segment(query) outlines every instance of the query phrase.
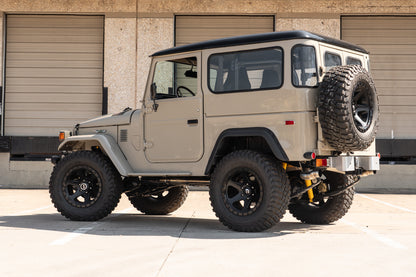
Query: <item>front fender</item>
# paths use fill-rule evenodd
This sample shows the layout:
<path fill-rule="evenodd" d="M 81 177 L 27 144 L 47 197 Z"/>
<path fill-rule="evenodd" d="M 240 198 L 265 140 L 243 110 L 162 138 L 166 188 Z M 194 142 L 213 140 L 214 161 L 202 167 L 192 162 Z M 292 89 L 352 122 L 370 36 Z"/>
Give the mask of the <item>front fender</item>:
<path fill-rule="evenodd" d="M 69 137 L 60 144 L 58 148 L 59 151 L 88 150 L 93 146 L 99 146 L 102 151 L 108 156 L 118 171 L 122 176 L 127 176 L 133 171 L 130 165 L 125 156 L 112 136 L 104 134 L 93 134 L 91 135 L 82 135 Z"/>

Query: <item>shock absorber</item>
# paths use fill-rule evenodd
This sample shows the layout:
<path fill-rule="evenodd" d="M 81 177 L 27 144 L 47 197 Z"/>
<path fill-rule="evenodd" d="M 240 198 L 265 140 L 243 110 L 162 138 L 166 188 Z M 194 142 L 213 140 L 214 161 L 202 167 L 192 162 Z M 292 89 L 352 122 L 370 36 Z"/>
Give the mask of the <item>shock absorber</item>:
<path fill-rule="evenodd" d="M 315 180 L 320 177 L 318 171 L 305 171 L 300 174 L 300 178 L 304 180 L 305 182 L 306 187 L 308 187 L 312 186 L 312 181 Z M 312 189 L 309 189 L 307 192 L 310 204 L 311 203 L 312 203 L 314 198 L 314 194 Z"/>

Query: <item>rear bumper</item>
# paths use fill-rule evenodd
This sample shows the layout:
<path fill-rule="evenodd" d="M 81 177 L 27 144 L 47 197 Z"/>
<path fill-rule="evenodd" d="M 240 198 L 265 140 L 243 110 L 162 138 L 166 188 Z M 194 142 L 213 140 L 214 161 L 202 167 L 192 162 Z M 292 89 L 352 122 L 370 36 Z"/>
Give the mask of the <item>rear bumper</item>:
<path fill-rule="evenodd" d="M 380 161 L 378 156 L 340 156 L 336 157 L 328 157 L 328 167 L 332 167 L 339 171 L 350 172 L 359 170 L 370 171 L 375 171 L 380 170 Z"/>

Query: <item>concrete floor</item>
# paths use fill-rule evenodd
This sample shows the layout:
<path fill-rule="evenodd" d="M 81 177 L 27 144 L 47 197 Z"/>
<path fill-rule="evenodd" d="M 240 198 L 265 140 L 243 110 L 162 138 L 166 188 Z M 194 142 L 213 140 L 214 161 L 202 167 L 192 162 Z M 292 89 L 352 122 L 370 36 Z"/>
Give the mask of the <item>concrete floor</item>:
<path fill-rule="evenodd" d="M 334 224 L 323 226 L 302 224 L 287 214 L 281 222 L 269 231 L 258 233 L 240 233 L 229 230 L 218 221 L 212 212 L 206 191 L 191 191 L 185 205 L 170 216 L 147 216 L 135 211 L 124 196 L 114 213 L 100 222 L 72 222 L 59 215 L 51 204 L 47 190 L 14 190 L 2 189 L 0 193 L 0 276 L 165 276 L 341 276 L 416 276 L 416 194 L 357 194 L 350 212 L 342 219 Z"/>

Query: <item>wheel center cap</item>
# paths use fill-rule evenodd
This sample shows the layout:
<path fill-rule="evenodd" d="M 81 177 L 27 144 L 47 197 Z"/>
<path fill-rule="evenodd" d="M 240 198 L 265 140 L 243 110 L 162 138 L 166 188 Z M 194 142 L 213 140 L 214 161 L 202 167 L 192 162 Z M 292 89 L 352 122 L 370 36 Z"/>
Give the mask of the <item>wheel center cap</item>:
<path fill-rule="evenodd" d="M 88 184 L 84 183 L 82 183 L 79 185 L 80 189 L 84 191 L 88 189 Z"/>
<path fill-rule="evenodd" d="M 251 195 L 252 194 L 252 190 L 250 188 L 246 187 L 244 190 L 244 193 L 247 195 Z"/>

